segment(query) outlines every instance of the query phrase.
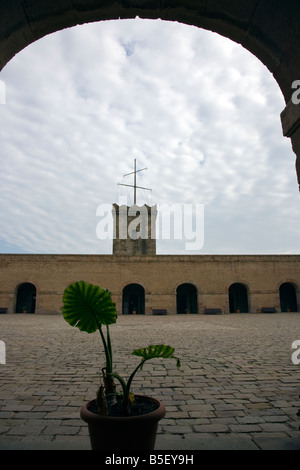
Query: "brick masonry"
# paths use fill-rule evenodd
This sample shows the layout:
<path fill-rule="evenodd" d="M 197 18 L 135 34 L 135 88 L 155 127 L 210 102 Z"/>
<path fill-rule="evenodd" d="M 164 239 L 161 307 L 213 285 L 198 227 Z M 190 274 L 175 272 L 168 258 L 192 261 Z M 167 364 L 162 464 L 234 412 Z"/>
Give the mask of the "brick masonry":
<path fill-rule="evenodd" d="M 147 256 L 84 255 L 36 255 L 2 254 L 0 258 L 0 308 L 7 308 L 8 313 L 15 312 L 18 286 L 24 283 L 32 283 L 36 288 L 36 314 L 60 313 L 62 305 L 62 296 L 65 288 L 71 283 L 82 279 L 110 290 L 118 310 L 118 314 L 122 314 L 122 294 L 124 287 L 131 283 L 141 284 L 145 292 L 145 314 L 152 314 L 153 309 L 166 309 L 168 314 L 176 314 L 176 288 L 183 283 L 191 283 L 197 290 L 198 314 L 204 314 L 206 308 L 220 308 L 223 314 L 229 313 L 229 300 L 228 289 L 232 283 L 241 283 L 246 286 L 248 294 L 249 312 L 258 313 L 264 307 L 275 307 L 277 312 L 280 311 L 279 287 L 282 283 L 289 282 L 295 286 L 299 304 L 300 268 L 300 255 L 194 255 L 180 256 L 165 255 Z"/>

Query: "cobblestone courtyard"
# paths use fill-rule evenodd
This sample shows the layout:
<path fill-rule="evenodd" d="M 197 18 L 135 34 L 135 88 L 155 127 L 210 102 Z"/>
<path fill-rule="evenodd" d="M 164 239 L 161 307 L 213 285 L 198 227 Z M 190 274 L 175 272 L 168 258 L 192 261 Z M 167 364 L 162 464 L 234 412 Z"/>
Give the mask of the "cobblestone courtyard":
<path fill-rule="evenodd" d="M 175 360 L 155 360 L 146 364 L 133 383 L 134 391 L 154 396 L 162 400 L 167 410 L 165 418 L 160 422 L 156 449 L 296 449 L 300 449 L 300 419 L 297 415 L 300 405 L 300 366 L 292 363 L 292 342 L 300 339 L 300 313 L 279 313 L 275 314 L 191 315 L 163 316 L 120 316 L 111 329 L 117 371 L 128 376 L 140 359 L 130 355 L 133 349 L 156 343 L 170 344 L 183 365 L 177 370 Z M 98 333 L 89 335 L 69 326 L 60 316 L 10 315 L 0 315 L 0 339 L 6 344 L 6 364 L 0 364 L 0 449 L 90 449 L 86 424 L 78 417 L 82 403 L 94 397 L 98 383 L 98 371 L 103 362 L 102 348 Z"/>

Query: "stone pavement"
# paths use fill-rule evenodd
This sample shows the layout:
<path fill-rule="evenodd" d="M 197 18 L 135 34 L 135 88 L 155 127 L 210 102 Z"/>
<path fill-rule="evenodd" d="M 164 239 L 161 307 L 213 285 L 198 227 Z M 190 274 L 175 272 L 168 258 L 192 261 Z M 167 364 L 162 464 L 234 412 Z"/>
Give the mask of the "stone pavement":
<path fill-rule="evenodd" d="M 160 425 L 155 450 L 274 450 L 300 450 L 300 419 L 297 415 L 300 405 L 300 366 L 292 363 L 292 342 L 300 339 L 300 313 L 280 313 L 274 314 L 194 315 L 160 316 L 120 316 L 111 330 L 117 372 L 127 376 L 139 359 L 129 354 L 133 349 L 157 343 L 171 344 L 183 364 L 178 371 L 174 360 L 155 360 L 148 363 L 138 374 L 133 384 L 135 392 L 149 394 L 158 398 L 165 404 L 167 413 Z M 98 333 L 89 335 L 69 326 L 60 316 L 14 315 L 1 314 L 0 319 L 0 339 L 6 344 L 6 364 L 0 364 L 0 449 L 89 450 L 90 446 L 86 424 L 78 417 L 82 403 L 94 397 L 98 384 L 98 370 L 103 363 L 102 347 Z"/>

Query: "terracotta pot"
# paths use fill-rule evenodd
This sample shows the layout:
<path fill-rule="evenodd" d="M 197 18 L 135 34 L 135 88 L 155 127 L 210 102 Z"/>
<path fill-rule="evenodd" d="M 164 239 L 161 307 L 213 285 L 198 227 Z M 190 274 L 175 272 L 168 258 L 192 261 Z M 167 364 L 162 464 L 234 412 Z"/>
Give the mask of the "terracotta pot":
<path fill-rule="evenodd" d="M 136 395 L 136 397 L 142 398 L 149 402 L 155 402 L 159 407 L 150 413 L 137 416 L 120 417 L 110 416 L 103 416 L 88 410 L 89 406 L 95 402 L 95 400 L 90 401 L 81 408 L 80 416 L 88 425 L 89 432 L 92 450 L 153 450 L 155 445 L 158 423 L 165 415 L 165 406 L 159 401 L 152 397 Z"/>

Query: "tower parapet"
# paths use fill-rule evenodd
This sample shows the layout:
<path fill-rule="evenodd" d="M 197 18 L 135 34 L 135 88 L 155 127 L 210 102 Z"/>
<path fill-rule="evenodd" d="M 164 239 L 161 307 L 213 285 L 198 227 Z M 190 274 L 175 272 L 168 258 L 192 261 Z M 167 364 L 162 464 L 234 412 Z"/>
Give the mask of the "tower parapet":
<path fill-rule="evenodd" d="M 145 205 L 139 206 L 135 204 L 131 206 L 123 205 L 113 204 L 114 237 L 113 238 L 113 254 L 121 256 L 137 256 L 146 255 L 151 256 L 156 255 L 156 228 L 157 206 L 151 206 Z"/>

